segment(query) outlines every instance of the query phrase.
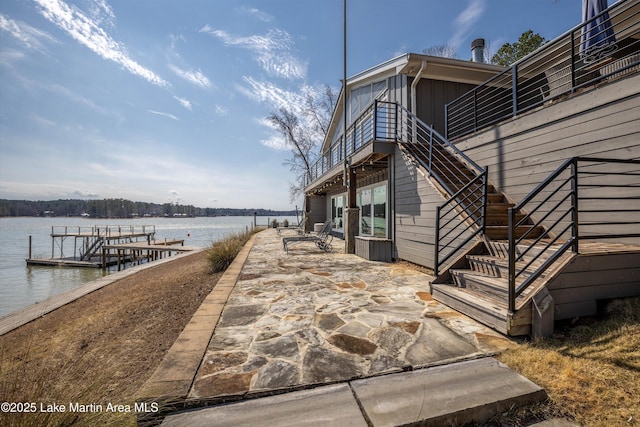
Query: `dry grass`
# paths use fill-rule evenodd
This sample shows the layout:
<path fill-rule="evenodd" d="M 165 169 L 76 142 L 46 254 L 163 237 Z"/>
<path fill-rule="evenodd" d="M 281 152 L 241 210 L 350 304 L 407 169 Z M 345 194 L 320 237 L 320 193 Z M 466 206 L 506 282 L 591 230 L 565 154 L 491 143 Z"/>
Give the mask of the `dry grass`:
<path fill-rule="evenodd" d="M 627 426 L 640 425 L 640 297 L 612 301 L 604 307 L 602 315 L 579 320 L 565 325 L 557 325 L 557 331 L 552 338 L 528 343 L 506 351 L 499 359 L 545 389 L 550 397 L 546 405 L 530 408 L 534 417 L 545 418 L 551 416 L 567 417 L 584 426 Z"/>
<path fill-rule="evenodd" d="M 133 426 L 136 422 L 134 398 L 136 392 L 153 372 L 198 307 L 215 285 L 220 275 L 209 274 L 207 261 L 204 253 L 187 256 L 122 279 L 75 301 L 0 337 L 0 402 L 34 402 L 38 407 L 36 413 L 0 413 L 0 426 L 33 426 L 102 425 Z M 103 405 L 103 410 L 95 413 L 66 412 L 62 413 L 40 412 L 40 404 L 46 406 L 54 403 L 68 407 L 70 403 Z M 109 412 L 106 406 L 110 403 L 117 405 L 130 405 L 132 412 Z"/>
<path fill-rule="evenodd" d="M 212 243 L 211 245 L 206 251 L 211 270 L 212 273 L 222 272 L 226 270 L 253 234 L 260 230 L 254 230 L 232 234 L 224 239 L 220 241 Z"/>

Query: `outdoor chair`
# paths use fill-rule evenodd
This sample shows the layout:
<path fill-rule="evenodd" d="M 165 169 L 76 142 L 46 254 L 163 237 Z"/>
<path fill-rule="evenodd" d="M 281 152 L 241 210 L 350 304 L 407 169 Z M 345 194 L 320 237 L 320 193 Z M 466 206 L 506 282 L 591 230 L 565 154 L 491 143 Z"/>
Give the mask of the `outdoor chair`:
<path fill-rule="evenodd" d="M 305 216 L 303 215 L 299 222 L 297 226 L 293 227 L 277 227 L 277 234 L 280 235 L 282 230 L 292 230 L 296 231 L 298 235 L 300 235 L 304 234 L 304 232 Z"/>
<path fill-rule="evenodd" d="M 322 229 L 315 235 L 303 235 L 288 237 L 283 237 L 283 244 L 285 252 L 288 254 L 289 243 L 300 242 L 314 242 L 318 248 L 326 252 L 331 251 L 331 242 L 333 238 L 331 233 L 332 227 L 332 220 L 327 220 L 323 225 Z"/>

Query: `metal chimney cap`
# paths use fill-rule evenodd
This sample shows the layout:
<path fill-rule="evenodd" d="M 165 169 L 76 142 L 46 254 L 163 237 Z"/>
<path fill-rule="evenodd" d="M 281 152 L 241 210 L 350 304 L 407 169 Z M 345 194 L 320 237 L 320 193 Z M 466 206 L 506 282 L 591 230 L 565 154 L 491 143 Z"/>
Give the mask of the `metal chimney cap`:
<path fill-rule="evenodd" d="M 473 40 L 471 44 L 472 49 L 485 46 L 485 39 L 483 38 L 479 38 L 474 40 Z"/>

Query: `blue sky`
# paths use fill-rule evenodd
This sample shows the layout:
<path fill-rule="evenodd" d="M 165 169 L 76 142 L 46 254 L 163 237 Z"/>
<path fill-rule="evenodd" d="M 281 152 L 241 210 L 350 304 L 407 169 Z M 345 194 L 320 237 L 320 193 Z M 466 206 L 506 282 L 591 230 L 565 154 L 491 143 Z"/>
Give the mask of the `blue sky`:
<path fill-rule="evenodd" d="M 342 72 L 342 0 L 1 0 L 0 5 L 0 198 L 39 200 L 66 198 L 118 198 L 161 203 L 172 202 L 207 207 L 292 209 L 297 202 L 289 201 L 288 182 L 295 179 L 283 163 L 290 155 L 264 117 L 278 107 L 299 105 L 305 93 L 317 94 L 326 83 L 338 90 Z M 581 0 L 347 0 L 348 72 L 349 76 L 399 55 L 446 43 L 456 46 L 460 59 L 469 59 L 471 39 L 485 37 L 494 53 L 504 42 L 513 42 L 528 28 L 551 40 L 580 22 Z"/>

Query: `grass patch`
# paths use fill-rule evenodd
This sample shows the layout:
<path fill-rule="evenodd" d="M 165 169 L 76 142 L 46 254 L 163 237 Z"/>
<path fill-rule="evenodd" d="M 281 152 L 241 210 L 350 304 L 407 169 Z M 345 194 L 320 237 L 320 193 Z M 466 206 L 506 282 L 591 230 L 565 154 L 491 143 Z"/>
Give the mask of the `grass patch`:
<path fill-rule="evenodd" d="M 137 392 L 154 371 L 202 302 L 215 286 L 221 274 L 209 274 L 209 267 L 204 252 L 183 257 L 127 277 L 89 294 L 42 317 L 0 336 L 0 402 L 14 402 L 17 412 L 0 412 L 0 427 L 39 426 L 136 426 L 136 407 L 134 400 Z M 26 404 L 36 404 L 33 412 L 19 412 Z M 46 412 L 50 408 L 65 408 L 66 412 Z"/>
<path fill-rule="evenodd" d="M 556 326 L 556 332 L 552 338 L 533 341 L 508 350 L 497 358 L 504 363 L 544 388 L 549 396 L 549 401 L 544 405 L 533 408 L 528 416 L 534 418 L 563 417 L 571 419 L 583 426 L 640 426 L 640 297 L 609 301 L 602 309 L 601 315 L 581 319 Z"/>
<path fill-rule="evenodd" d="M 254 233 L 260 230 L 251 230 L 253 231 L 248 231 L 231 234 L 224 239 L 213 243 L 206 249 L 207 259 L 209 263 L 211 272 L 214 273 L 225 271 L 233 261 L 237 255 Z"/>

